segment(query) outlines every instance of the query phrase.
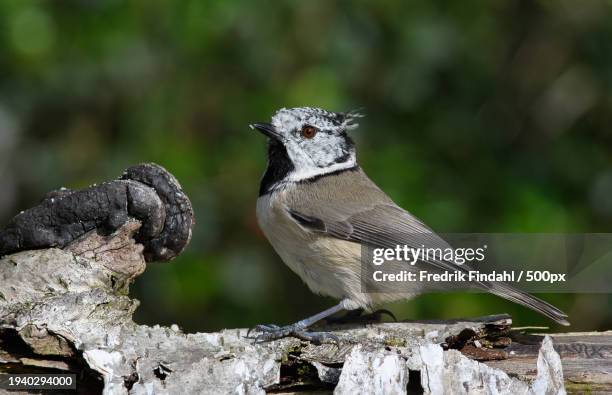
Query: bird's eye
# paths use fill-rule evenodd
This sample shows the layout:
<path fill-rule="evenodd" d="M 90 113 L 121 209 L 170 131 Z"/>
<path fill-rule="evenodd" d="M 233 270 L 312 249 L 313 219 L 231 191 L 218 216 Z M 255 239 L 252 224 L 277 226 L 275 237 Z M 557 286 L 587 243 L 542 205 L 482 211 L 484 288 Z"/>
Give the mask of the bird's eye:
<path fill-rule="evenodd" d="M 311 139 L 315 136 L 318 131 L 318 129 L 314 127 L 309 125 L 302 126 L 301 133 L 304 138 Z"/>

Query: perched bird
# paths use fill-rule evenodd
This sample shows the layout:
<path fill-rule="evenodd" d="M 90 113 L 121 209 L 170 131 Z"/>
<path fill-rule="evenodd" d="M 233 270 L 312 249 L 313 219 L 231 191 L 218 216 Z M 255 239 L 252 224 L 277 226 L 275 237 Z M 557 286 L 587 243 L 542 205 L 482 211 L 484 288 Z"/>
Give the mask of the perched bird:
<path fill-rule="evenodd" d="M 362 246 L 392 248 L 397 245 L 420 246 L 444 246 L 448 245 L 421 221 L 397 205 L 371 181 L 357 163 L 355 146 L 348 132 L 358 126 L 355 120 L 362 116 L 355 112 L 339 113 L 308 107 L 280 109 L 272 118 L 272 123 L 255 123 L 249 126 L 268 137 L 268 164 L 261 181 L 257 206 L 257 215 L 259 226 L 280 257 L 308 286 L 313 292 L 341 300 L 338 304 L 318 314 L 287 326 L 259 325 L 254 328 L 258 333 L 257 342 L 292 336 L 319 342 L 331 339 L 332 335 L 322 332 L 307 332 L 307 328 L 316 322 L 342 310 L 370 309 L 382 303 L 403 299 L 409 299 L 427 291 L 424 285 L 404 284 L 407 288 L 403 291 L 380 288 L 377 292 L 362 292 Z M 563 325 L 569 325 L 563 312 L 546 302 L 503 283 L 474 282 L 469 287 L 482 289 L 532 309 Z M 434 259 L 418 263 L 421 269 L 425 267 L 434 270 L 468 270 L 449 262 Z"/>

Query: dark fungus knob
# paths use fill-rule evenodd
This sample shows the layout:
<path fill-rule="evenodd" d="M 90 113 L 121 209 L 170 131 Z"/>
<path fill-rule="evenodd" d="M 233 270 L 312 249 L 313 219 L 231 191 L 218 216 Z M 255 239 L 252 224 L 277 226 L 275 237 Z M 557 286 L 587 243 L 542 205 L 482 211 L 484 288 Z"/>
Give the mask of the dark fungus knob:
<path fill-rule="evenodd" d="M 120 179 L 78 190 L 60 190 L 49 193 L 39 205 L 24 211 L 14 217 L 0 233 L 0 256 L 24 250 L 54 247 L 63 248 L 74 240 L 93 230 L 105 234 L 109 234 L 121 227 L 130 217 L 140 220 L 142 224 L 140 231 L 135 237 L 138 242 L 144 245 L 144 253 L 146 261 L 169 260 L 179 255 L 189 242 L 194 222 L 193 210 L 189 200 L 174 177 L 161 166 L 154 164 L 140 164 L 127 169 Z"/>

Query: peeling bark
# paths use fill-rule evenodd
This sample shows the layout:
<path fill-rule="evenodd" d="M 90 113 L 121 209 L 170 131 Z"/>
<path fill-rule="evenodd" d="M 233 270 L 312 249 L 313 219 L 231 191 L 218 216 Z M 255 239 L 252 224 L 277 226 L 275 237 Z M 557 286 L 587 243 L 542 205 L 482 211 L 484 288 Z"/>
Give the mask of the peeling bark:
<path fill-rule="evenodd" d="M 465 330 L 483 334 L 494 323 L 507 328 L 510 319 L 497 317 L 474 321 L 435 323 L 389 323 L 352 326 L 345 325 L 332 328 L 341 340 L 340 344 L 313 345 L 291 338 L 264 344 L 254 344 L 246 337 L 246 329 L 225 330 L 215 333 L 184 334 L 178 327 L 150 327 L 134 324 L 132 314 L 139 304 L 125 295 L 125 284 L 142 270 L 142 265 L 109 265 L 106 258 L 90 253 L 92 244 L 98 248 L 99 237 L 84 237 L 81 245 L 71 245 L 67 250 L 53 249 L 20 252 L 0 259 L 0 276 L 4 279 L 0 285 L 0 326 L 4 337 L 14 339 L 0 344 L 0 366 L 15 366 L 75 372 L 83 377 L 83 368 L 95 376 L 106 393 L 120 394 L 169 393 L 263 393 L 267 391 L 298 391 L 310 389 L 325 389 L 339 393 L 404 393 L 410 385 L 410 372 L 420 372 L 420 386 L 425 393 L 563 393 L 563 377 L 559 358 L 548 337 L 544 342 L 537 365 L 537 374 L 533 383 L 510 377 L 503 371 L 470 359 L 456 350 L 443 350 L 444 340 Z M 125 239 L 135 232 L 134 223 L 130 222 L 122 229 L 111 238 L 109 244 L 122 246 L 115 257 L 135 256 L 141 248 Z M 22 344 L 22 350 L 13 349 L 18 340 Z"/>

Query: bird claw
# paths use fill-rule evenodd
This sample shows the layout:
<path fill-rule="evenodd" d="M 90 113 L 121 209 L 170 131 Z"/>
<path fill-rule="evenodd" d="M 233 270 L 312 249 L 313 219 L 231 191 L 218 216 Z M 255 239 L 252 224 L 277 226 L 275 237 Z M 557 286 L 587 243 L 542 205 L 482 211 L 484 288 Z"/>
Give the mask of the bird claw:
<path fill-rule="evenodd" d="M 315 344 L 319 345 L 330 341 L 339 344 L 340 340 L 336 335 L 325 332 L 308 332 L 303 328 L 294 324 L 281 327 L 273 324 L 267 324 L 265 325 L 258 325 L 248 331 L 246 337 L 250 339 L 253 339 L 255 344 L 259 344 L 292 336 L 301 340 L 309 341 Z M 257 336 L 249 337 L 250 332 L 260 332 Z"/>
<path fill-rule="evenodd" d="M 273 324 L 261 324 L 257 325 L 253 328 L 251 328 L 247 331 L 246 338 L 251 338 L 249 336 L 251 332 L 267 332 L 275 330 L 281 328 L 277 325 Z"/>

